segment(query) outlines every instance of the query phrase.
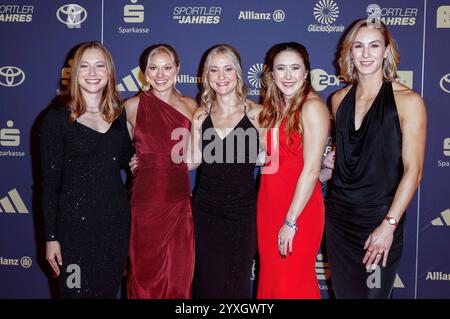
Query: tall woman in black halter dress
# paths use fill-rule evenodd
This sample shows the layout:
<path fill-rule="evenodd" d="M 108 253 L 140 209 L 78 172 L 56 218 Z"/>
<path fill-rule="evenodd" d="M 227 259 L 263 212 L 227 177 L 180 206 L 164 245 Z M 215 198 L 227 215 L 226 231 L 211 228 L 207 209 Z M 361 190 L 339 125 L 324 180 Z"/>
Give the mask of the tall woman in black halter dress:
<path fill-rule="evenodd" d="M 336 93 L 332 99 L 333 112 L 336 122 L 336 160 L 331 188 L 326 201 L 326 224 L 327 248 L 333 285 L 337 298 L 389 298 L 392 289 L 402 253 L 404 225 L 403 215 L 418 186 L 421 176 L 425 146 L 426 116 L 423 101 L 417 94 L 395 81 L 399 54 L 389 32 L 383 23 L 368 24 L 365 20 L 359 20 L 349 30 L 343 40 L 340 59 L 341 74 L 352 84 Z"/>

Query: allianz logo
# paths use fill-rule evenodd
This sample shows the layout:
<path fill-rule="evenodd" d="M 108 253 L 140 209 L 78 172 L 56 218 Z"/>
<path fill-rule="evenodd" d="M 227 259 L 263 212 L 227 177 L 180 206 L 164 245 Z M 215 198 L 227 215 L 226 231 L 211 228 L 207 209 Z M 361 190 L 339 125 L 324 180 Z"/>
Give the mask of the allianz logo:
<path fill-rule="evenodd" d="M 267 12 L 245 11 L 240 11 L 238 16 L 238 20 L 266 20 L 270 21 L 272 20 L 279 23 L 280 22 L 284 21 L 286 15 L 284 11 L 279 9 L 276 10 L 272 12 Z"/>
<path fill-rule="evenodd" d="M 121 82 L 117 86 L 117 90 L 121 92 L 138 92 L 144 88 L 145 84 L 144 76 L 141 71 L 139 67 L 136 67 L 130 71 L 132 73 L 124 77 Z M 199 77 L 189 75 L 185 74 L 180 74 L 177 78 L 177 83 L 186 84 L 196 84 L 201 83 L 201 78 Z"/>
<path fill-rule="evenodd" d="M 440 87 L 444 92 L 449 93 L 450 93 L 450 73 L 443 75 L 439 82 Z"/>
<path fill-rule="evenodd" d="M 440 213 L 440 217 L 438 217 L 432 220 L 431 223 L 434 226 L 450 226 L 450 209 L 446 209 Z"/>
<path fill-rule="evenodd" d="M 20 259 L 16 258 L 9 258 L 1 257 L 0 255 L 0 266 L 20 266 L 24 268 L 30 268 L 32 265 L 32 260 L 30 257 L 26 256 L 21 257 Z"/>
<path fill-rule="evenodd" d="M 450 274 L 438 271 L 434 271 L 436 272 L 427 272 L 426 280 L 437 281 L 450 281 Z"/>
<path fill-rule="evenodd" d="M 23 213 L 28 214 L 29 212 L 23 201 L 16 188 L 15 188 L 8 192 L 6 196 L 0 198 L 0 213 Z"/>
<path fill-rule="evenodd" d="M 10 87 L 14 87 L 18 86 L 24 82 L 26 77 L 24 71 L 21 69 L 15 66 L 2 66 L 4 67 L 0 67 L 0 84 L 1 86 Z"/>
<path fill-rule="evenodd" d="M 75 4 L 67 4 L 62 6 L 57 10 L 56 15 L 57 19 L 62 23 L 66 25 L 70 29 L 77 29 L 81 28 L 81 24 L 87 19 L 88 14 L 86 10 L 82 6 Z"/>

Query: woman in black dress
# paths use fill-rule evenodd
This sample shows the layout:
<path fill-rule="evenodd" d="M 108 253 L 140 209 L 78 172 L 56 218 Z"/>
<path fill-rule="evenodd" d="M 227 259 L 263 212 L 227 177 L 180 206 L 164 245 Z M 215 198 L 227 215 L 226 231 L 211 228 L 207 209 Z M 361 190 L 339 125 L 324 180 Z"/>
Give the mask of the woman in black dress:
<path fill-rule="evenodd" d="M 71 84 L 64 104 L 50 110 L 44 119 L 40 137 L 44 189 L 43 202 L 46 242 L 46 257 L 59 281 L 61 298 L 116 298 L 128 254 L 130 228 L 130 211 L 126 191 L 121 178 L 120 169 L 126 167 L 132 152 L 131 140 L 128 132 L 125 113 L 116 94 L 115 69 L 110 53 L 104 46 L 97 42 L 88 42 L 78 48 L 73 59 Z"/>
<path fill-rule="evenodd" d="M 195 233 L 196 259 L 194 274 L 194 298 L 250 298 L 250 279 L 253 262 L 257 250 L 256 227 L 256 213 L 257 191 L 254 180 L 254 171 L 258 153 L 258 117 L 261 106 L 246 100 L 246 89 L 242 74 L 242 69 L 239 56 L 235 49 L 227 45 L 218 45 L 208 51 L 203 68 L 201 105 L 194 115 L 191 135 L 193 139 L 194 165 L 190 164 L 190 170 L 202 163 L 198 178 L 198 188 L 195 195 L 193 208 Z"/>
<path fill-rule="evenodd" d="M 333 286 L 337 298 L 389 298 L 393 286 L 403 247 L 404 214 L 420 182 L 424 156 L 426 128 L 426 114 L 424 105 L 420 96 L 396 81 L 399 56 L 395 43 L 385 25 L 380 21 L 369 22 L 359 19 L 349 30 L 343 40 L 339 62 L 342 76 L 351 84 L 332 96 L 332 109 L 336 124 L 336 156 L 333 178 L 326 203 L 326 241 Z"/>

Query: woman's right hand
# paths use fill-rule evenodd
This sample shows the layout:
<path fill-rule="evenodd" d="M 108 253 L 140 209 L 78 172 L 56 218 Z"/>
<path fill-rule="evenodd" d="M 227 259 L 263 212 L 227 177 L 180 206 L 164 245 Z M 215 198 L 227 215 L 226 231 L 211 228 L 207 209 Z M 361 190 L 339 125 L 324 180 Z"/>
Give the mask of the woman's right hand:
<path fill-rule="evenodd" d="M 129 163 L 129 166 L 132 173 L 135 173 L 136 169 L 137 171 L 138 166 L 138 162 L 136 154 L 134 154 Z"/>
<path fill-rule="evenodd" d="M 56 277 L 60 275 L 60 270 L 59 266 L 62 266 L 62 258 L 60 245 L 58 241 L 47 241 L 46 244 L 46 260 L 48 261 L 52 268 L 54 272 Z"/>

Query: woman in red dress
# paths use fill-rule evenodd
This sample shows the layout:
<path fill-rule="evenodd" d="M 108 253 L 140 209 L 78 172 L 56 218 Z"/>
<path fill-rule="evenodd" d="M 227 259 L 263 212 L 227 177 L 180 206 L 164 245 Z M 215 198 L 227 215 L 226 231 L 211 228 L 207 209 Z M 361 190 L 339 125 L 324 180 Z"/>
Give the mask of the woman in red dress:
<path fill-rule="evenodd" d="M 192 115 L 197 105 L 193 99 L 183 96 L 174 88 L 179 69 L 179 59 L 175 50 L 165 43 L 147 48 L 141 57 L 141 68 L 149 85 L 149 89 L 126 101 L 127 120 L 133 128 L 136 153 L 137 169 L 133 170 L 133 182 L 131 192 L 132 224 L 130 244 L 130 267 L 128 275 L 128 298 L 191 298 L 192 282 L 194 263 L 194 240 L 189 178 L 187 165 L 178 158 L 173 157 L 172 150 L 176 149 L 186 140 L 184 149 L 186 149 Z M 172 133 L 181 131 L 181 140 L 172 140 Z M 174 154 L 178 157 L 184 154 Z"/>
<path fill-rule="evenodd" d="M 257 218 L 258 245 L 260 257 L 260 268 L 257 298 L 321 298 L 315 270 L 315 261 L 322 237 L 324 225 L 324 204 L 318 179 L 329 126 L 329 117 L 327 107 L 311 87 L 310 66 L 307 50 L 300 44 L 293 42 L 274 45 L 267 54 L 268 71 L 266 80 L 267 90 L 260 118 L 261 127 L 268 128 L 267 143 L 268 161 L 263 169 L 261 183 L 258 196 Z"/>

